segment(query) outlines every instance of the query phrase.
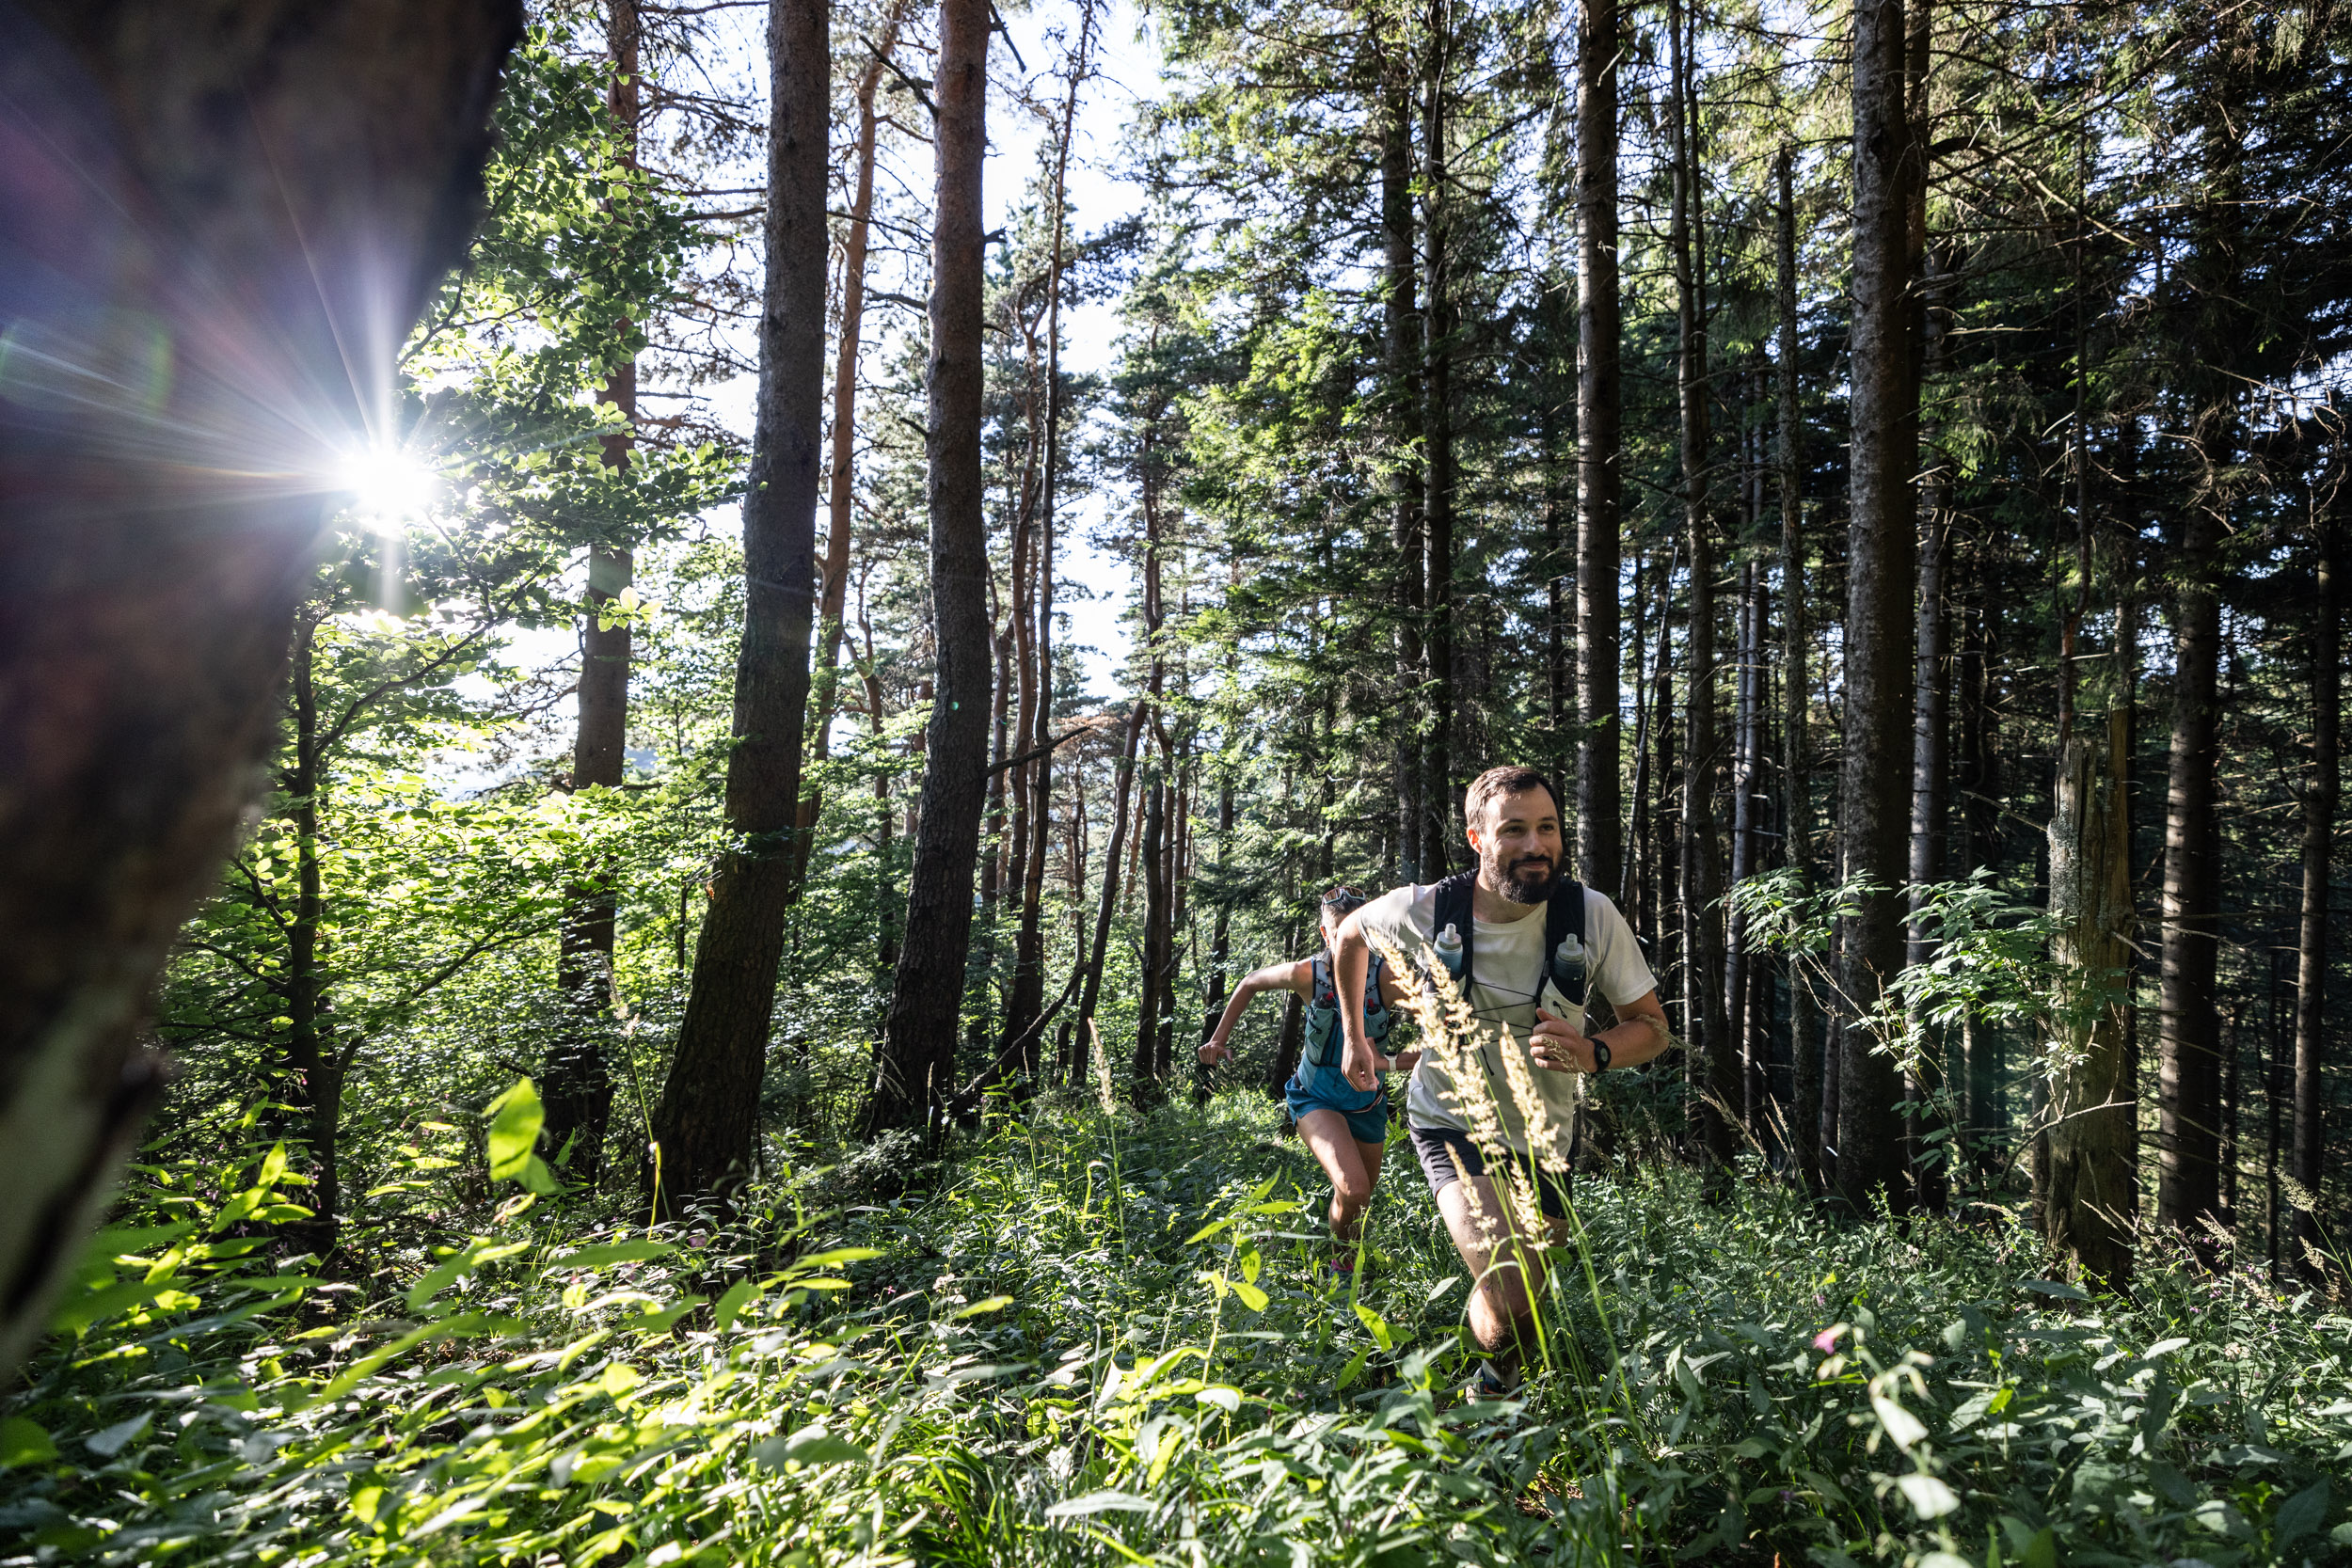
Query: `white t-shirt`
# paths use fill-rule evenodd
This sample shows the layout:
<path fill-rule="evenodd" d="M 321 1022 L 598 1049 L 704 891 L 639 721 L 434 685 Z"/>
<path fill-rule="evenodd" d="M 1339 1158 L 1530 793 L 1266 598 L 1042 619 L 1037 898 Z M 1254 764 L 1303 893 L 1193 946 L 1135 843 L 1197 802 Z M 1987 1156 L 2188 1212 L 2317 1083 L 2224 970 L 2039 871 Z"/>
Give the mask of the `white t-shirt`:
<path fill-rule="evenodd" d="M 1548 983 L 1545 906 L 1537 903 L 1522 918 L 1498 923 L 1473 918 L 1470 942 L 1472 982 L 1466 999 L 1483 1026 L 1482 1066 L 1506 1143 L 1518 1155 L 1542 1155 L 1528 1147 L 1527 1117 L 1510 1088 L 1511 1074 L 1498 1052 L 1514 1051 L 1542 1099 L 1561 1162 L 1567 1156 L 1585 1074 L 1551 1070 L 1534 1064 L 1530 1043 L 1541 988 Z M 1589 887 L 1585 890 L 1584 941 L 1589 988 L 1613 1006 L 1633 1002 L 1656 987 L 1631 929 L 1610 898 Z M 1376 951 L 1384 943 L 1416 963 L 1435 934 L 1436 885 L 1399 887 L 1366 905 L 1358 921 Z M 1406 1108 L 1413 1127 L 1468 1131 L 1471 1125 L 1464 1105 L 1464 1090 L 1433 1051 L 1425 1051 L 1412 1076 Z M 1566 1005 L 1549 1008 L 1582 1032 L 1585 997 L 1559 998 Z"/>

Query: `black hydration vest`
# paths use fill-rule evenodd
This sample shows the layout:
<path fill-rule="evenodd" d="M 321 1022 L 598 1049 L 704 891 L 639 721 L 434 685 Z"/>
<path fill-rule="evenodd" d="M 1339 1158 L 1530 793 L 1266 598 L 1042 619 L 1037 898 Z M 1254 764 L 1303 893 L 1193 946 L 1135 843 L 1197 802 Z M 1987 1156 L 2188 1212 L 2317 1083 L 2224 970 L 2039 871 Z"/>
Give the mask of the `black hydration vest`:
<path fill-rule="evenodd" d="M 1585 947 L 1585 888 L 1574 879 L 1562 879 L 1555 887 L 1546 907 L 1544 946 L 1547 974 L 1565 996 L 1581 1008 L 1586 1004 L 1589 951 L 1585 959 L 1563 960 L 1558 950 L 1564 939 L 1573 934 L 1581 949 Z M 1473 892 L 1477 873 L 1467 870 L 1445 878 L 1436 884 L 1436 901 L 1431 942 L 1451 924 L 1462 941 L 1462 963 L 1454 979 L 1458 990 L 1467 1002 L 1473 976 Z"/>

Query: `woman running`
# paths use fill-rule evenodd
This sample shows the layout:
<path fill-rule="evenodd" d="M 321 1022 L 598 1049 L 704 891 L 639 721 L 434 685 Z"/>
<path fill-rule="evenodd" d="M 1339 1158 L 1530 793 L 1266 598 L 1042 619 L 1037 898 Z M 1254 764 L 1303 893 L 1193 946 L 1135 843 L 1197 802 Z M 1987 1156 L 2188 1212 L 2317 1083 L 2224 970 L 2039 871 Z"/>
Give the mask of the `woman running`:
<path fill-rule="evenodd" d="M 1212 1037 L 1197 1054 L 1210 1066 L 1232 1059 L 1229 1037 L 1249 1000 L 1263 991 L 1289 990 L 1305 999 L 1305 1037 L 1297 1067 L 1285 1087 L 1288 1107 L 1298 1132 L 1333 1183 L 1328 1216 L 1337 1247 L 1328 1266 L 1342 1281 L 1353 1280 L 1360 1243 L 1362 1216 L 1377 1180 L 1388 1133 L 1389 1109 L 1384 1077 L 1366 1091 L 1353 1086 L 1342 1072 L 1343 1033 L 1331 963 L 1331 945 L 1341 922 L 1366 900 L 1352 890 L 1339 887 L 1322 898 L 1319 922 L 1326 945 L 1310 958 L 1267 966 L 1240 980 Z M 1366 1026 L 1378 1071 L 1409 1071 L 1420 1057 L 1418 1050 L 1389 1056 L 1378 1054 L 1392 1020 L 1379 994 L 1383 962 L 1375 956 L 1367 975 L 1364 1001 Z"/>

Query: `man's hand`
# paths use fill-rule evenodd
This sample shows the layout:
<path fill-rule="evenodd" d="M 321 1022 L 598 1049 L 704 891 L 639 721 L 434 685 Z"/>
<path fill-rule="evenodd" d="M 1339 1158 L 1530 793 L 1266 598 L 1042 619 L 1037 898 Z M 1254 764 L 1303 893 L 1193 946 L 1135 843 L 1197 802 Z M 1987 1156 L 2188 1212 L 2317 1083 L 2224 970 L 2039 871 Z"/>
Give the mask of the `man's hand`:
<path fill-rule="evenodd" d="M 1417 1048 L 1396 1053 L 1389 1058 L 1390 1069 L 1402 1072 L 1410 1072 L 1415 1069 L 1422 1053 L 1422 1049 Z"/>
<path fill-rule="evenodd" d="M 1593 1041 L 1565 1022 L 1538 1006 L 1537 1022 L 1531 1036 L 1530 1044 L 1536 1064 L 1553 1071 L 1590 1073 L 1597 1070 Z"/>

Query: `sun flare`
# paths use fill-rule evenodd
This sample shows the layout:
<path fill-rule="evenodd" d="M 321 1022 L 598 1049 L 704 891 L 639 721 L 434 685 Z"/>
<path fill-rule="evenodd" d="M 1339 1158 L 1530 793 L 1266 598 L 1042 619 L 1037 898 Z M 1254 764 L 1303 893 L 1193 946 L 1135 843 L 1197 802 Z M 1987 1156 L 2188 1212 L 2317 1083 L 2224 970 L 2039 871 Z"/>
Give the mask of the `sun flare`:
<path fill-rule="evenodd" d="M 426 515 L 440 497 L 442 486 L 438 473 L 414 454 L 400 448 L 372 447 L 348 454 L 337 473 L 338 488 L 350 494 L 353 512 L 380 530 L 395 530 Z"/>

